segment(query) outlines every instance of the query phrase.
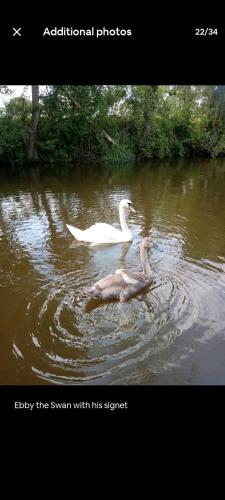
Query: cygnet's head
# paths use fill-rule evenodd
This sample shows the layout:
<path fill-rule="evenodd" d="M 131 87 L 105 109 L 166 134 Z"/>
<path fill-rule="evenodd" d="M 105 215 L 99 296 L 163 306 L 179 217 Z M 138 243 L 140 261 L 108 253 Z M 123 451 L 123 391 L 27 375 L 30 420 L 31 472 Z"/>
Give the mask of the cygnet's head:
<path fill-rule="evenodd" d="M 149 237 L 144 237 L 141 243 L 141 245 L 142 247 L 147 250 L 151 248 L 152 245 L 151 240 Z"/>

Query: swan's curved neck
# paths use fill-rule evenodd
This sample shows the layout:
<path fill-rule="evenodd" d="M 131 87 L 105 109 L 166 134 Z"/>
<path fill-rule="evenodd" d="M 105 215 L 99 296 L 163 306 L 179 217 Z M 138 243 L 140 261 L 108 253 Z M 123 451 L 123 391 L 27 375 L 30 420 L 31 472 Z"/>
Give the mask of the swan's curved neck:
<path fill-rule="evenodd" d="M 147 255 L 147 251 L 142 245 L 140 248 L 140 257 L 141 263 L 143 270 L 144 274 L 150 277 L 151 275 L 152 277 L 152 271 L 151 271 Z"/>
<path fill-rule="evenodd" d="M 129 231 L 128 224 L 127 226 L 126 213 L 126 208 L 122 206 L 120 206 L 119 209 L 119 214 L 121 227 L 123 232 L 125 232 Z"/>

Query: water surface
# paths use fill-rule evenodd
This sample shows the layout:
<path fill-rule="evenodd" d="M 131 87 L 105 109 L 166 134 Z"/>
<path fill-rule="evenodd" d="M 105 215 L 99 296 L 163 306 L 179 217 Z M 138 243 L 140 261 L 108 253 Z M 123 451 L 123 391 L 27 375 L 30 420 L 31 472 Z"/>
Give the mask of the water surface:
<path fill-rule="evenodd" d="M 0 326 L 0 384 L 225 384 L 225 160 L 194 160 L 142 163 L 120 169 L 86 165 L 81 168 L 55 167 L 13 170 L 3 168 L 0 174 L 0 301 L 1 305 Z M 154 282 L 148 289 L 125 303 L 93 301 L 84 296 L 83 289 L 119 267 L 139 267 L 139 245 L 142 237 L 150 235 L 153 245 L 149 253 L 150 264 L 154 275 Z M 108 222 L 118 227 L 118 203 L 123 198 L 131 198 L 137 211 L 128 220 L 134 236 L 133 242 L 95 248 L 76 243 L 66 227 L 66 222 L 82 229 L 96 222 Z"/>

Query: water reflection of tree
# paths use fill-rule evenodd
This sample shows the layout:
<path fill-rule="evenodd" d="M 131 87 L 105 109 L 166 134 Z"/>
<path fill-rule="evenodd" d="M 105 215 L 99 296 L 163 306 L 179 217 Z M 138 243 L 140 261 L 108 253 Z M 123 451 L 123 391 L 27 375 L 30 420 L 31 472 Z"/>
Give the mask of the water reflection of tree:
<path fill-rule="evenodd" d="M 199 258 L 209 252 L 213 255 L 215 251 L 222 252 L 222 245 L 225 220 L 225 205 L 224 188 L 225 166 L 224 162 L 216 162 L 213 169 L 212 160 L 199 160 L 199 168 L 196 170 L 196 161 L 190 161 L 184 160 L 181 165 L 174 162 L 166 165 L 163 161 L 161 168 L 145 169 L 139 172 L 140 180 L 137 178 L 139 197 L 143 196 L 144 200 L 143 212 L 145 216 L 145 222 L 149 223 L 151 228 L 156 227 L 167 233 L 180 234 L 183 240 L 184 250 L 194 252 L 194 258 Z M 151 210 L 151 218 L 149 214 Z"/>
<path fill-rule="evenodd" d="M 19 243 L 15 237 L 15 229 L 14 220 L 11 221 L 4 209 L 1 202 L 0 217 L 0 226 L 2 230 L 3 236 L 1 243 L 1 269 L 3 278 L 6 282 L 9 287 L 14 286 L 18 277 L 17 270 L 18 272 L 18 266 L 23 277 L 29 276 L 33 268 L 28 255 L 24 252 Z"/>

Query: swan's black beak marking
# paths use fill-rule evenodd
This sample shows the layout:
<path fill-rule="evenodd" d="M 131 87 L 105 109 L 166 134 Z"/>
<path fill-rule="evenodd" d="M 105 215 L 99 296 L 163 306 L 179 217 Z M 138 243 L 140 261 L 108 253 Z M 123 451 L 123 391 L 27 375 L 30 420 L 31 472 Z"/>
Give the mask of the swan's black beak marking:
<path fill-rule="evenodd" d="M 136 213 L 135 209 L 133 208 L 133 204 L 129 203 L 128 205 L 129 209 L 129 212 L 133 212 Z"/>

